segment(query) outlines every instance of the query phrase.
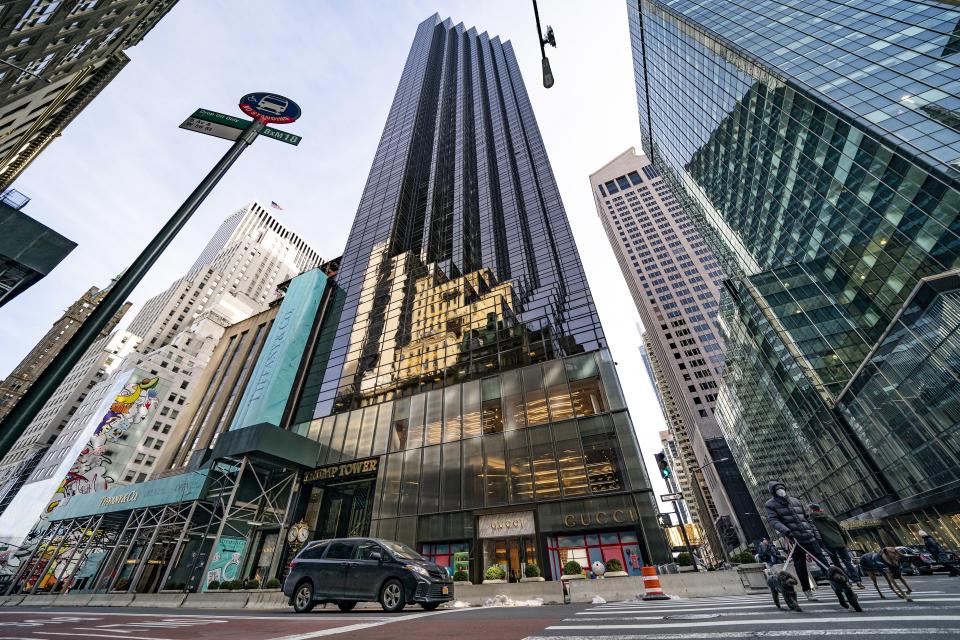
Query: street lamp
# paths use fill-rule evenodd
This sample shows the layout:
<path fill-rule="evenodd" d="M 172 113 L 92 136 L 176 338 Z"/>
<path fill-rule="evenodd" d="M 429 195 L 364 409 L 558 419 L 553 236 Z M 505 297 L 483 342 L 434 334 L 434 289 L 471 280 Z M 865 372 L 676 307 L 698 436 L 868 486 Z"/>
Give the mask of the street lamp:
<path fill-rule="evenodd" d="M 549 61 L 545 53 L 545 45 L 549 44 L 555 48 L 556 42 L 552 27 L 547 26 L 547 34 L 545 38 L 541 28 L 538 9 L 536 0 L 532 0 L 535 15 L 542 58 L 543 86 L 548 89 L 554 85 L 554 80 Z"/>
<path fill-rule="evenodd" d="M 719 458 L 721 459 L 712 460 L 706 464 L 696 468 L 692 469 L 691 472 L 695 472 L 700 471 L 705 468 L 717 463 L 726 462 L 730 460 L 730 458 Z"/>

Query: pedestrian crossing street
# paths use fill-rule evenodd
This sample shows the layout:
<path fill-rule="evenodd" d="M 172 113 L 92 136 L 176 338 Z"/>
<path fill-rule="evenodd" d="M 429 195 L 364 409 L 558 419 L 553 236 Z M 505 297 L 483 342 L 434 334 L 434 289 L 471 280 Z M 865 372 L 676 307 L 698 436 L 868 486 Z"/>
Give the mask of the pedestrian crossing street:
<path fill-rule="evenodd" d="M 592 638 L 615 640 L 654 638 L 661 640 L 733 640 L 741 638 L 783 638 L 891 636 L 927 638 L 960 638 L 960 580 L 954 583 L 942 582 L 938 578 L 912 582 L 914 602 L 906 602 L 895 597 L 885 585 L 881 586 L 887 598 L 883 601 L 870 583 L 865 590 L 855 590 L 864 612 L 842 609 L 830 588 L 822 585 L 817 592 L 818 602 L 809 602 L 799 593 L 801 612 L 776 609 L 769 594 L 659 601 L 637 601 L 613 603 L 592 606 L 545 629 L 529 640 L 578 640 Z"/>

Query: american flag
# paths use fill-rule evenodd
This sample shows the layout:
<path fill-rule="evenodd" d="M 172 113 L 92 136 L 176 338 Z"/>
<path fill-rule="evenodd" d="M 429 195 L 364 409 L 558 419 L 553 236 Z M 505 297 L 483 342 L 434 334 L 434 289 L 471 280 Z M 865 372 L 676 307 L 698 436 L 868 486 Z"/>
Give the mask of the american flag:
<path fill-rule="evenodd" d="M 271 201 L 271 206 L 274 208 L 279 210 L 283 210 L 283 209 L 279 204 L 274 201 Z"/>

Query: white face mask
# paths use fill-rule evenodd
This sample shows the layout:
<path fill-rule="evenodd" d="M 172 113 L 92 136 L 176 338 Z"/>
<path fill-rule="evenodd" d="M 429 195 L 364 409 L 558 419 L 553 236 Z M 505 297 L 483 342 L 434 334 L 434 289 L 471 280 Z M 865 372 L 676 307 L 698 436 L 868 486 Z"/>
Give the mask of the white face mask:
<path fill-rule="evenodd" d="M 782 498 L 786 497 L 786 493 L 785 489 L 781 488 L 780 488 L 775 491 L 775 492 L 777 496 Z"/>

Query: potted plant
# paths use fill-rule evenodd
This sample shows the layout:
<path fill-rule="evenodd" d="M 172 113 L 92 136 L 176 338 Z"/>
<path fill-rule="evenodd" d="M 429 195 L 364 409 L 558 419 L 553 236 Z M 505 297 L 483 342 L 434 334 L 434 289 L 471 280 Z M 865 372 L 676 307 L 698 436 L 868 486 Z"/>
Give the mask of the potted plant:
<path fill-rule="evenodd" d="M 691 554 L 687 552 L 680 552 L 676 559 L 676 563 L 680 568 L 680 572 L 691 571 L 696 571 L 696 569 Z"/>
<path fill-rule="evenodd" d="M 469 579 L 468 573 L 461 569 L 459 569 L 454 572 L 453 576 L 454 584 L 457 585 L 470 585 L 472 584 Z"/>
<path fill-rule="evenodd" d="M 260 585 L 259 580 L 251 578 L 243 581 L 243 589 L 248 590 L 255 590 L 259 589 Z"/>
<path fill-rule="evenodd" d="M 506 572 L 500 565 L 493 565 L 486 570 L 483 582 L 483 584 L 498 584 L 506 582 Z"/>
<path fill-rule="evenodd" d="M 736 565 L 737 564 L 751 564 L 756 563 L 755 556 L 748 551 L 742 551 L 731 556 L 731 563 Z"/>
<path fill-rule="evenodd" d="M 207 590 L 210 591 L 219 590 L 221 587 L 221 582 L 217 580 L 212 580 L 207 586 Z"/>
<path fill-rule="evenodd" d="M 539 567 L 534 564 L 526 564 L 524 571 L 524 577 L 519 581 L 524 582 L 539 582 L 546 580 L 541 575 Z"/>
<path fill-rule="evenodd" d="M 281 583 L 279 579 L 275 578 L 271 578 L 266 582 L 265 589 L 278 589 L 281 587 Z"/>
<path fill-rule="evenodd" d="M 614 558 L 614 559 L 607 560 L 605 564 L 606 570 L 604 577 L 622 577 L 629 576 L 627 572 L 623 570 L 623 565 L 619 560 Z"/>
<path fill-rule="evenodd" d="M 563 575 L 561 576 L 561 580 L 568 580 L 585 579 L 582 567 L 579 563 L 573 560 L 570 560 L 565 563 L 563 567 Z"/>

